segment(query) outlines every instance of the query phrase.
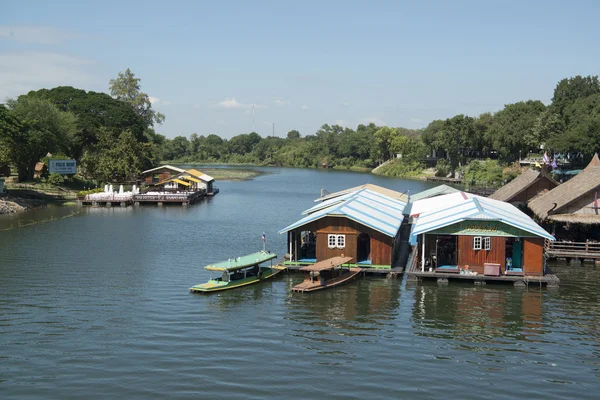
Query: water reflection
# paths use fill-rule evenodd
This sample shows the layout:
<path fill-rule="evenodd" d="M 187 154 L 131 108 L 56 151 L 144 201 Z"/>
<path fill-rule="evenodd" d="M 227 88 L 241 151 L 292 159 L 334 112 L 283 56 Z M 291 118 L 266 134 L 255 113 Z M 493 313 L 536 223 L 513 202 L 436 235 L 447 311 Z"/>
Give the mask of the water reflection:
<path fill-rule="evenodd" d="M 291 293 L 291 286 L 302 278 L 296 277 L 289 284 L 286 305 L 289 309 L 286 319 L 294 323 L 290 334 L 296 338 L 300 338 L 303 348 L 313 353 L 354 356 L 350 344 L 355 343 L 367 344 L 379 343 L 380 339 L 388 337 L 393 329 L 393 321 L 396 317 L 400 302 L 400 286 L 398 281 L 373 278 L 361 278 L 349 284 L 332 289 L 311 293 Z M 335 358 L 326 362 L 336 363 Z"/>
<path fill-rule="evenodd" d="M 451 339 L 472 343 L 504 342 L 508 340 L 536 340 L 536 337 L 546 332 L 543 319 L 543 293 L 539 291 L 532 291 L 497 288 L 452 285 L 445 287 L 421 285 L 414 289 L 413 323 L 417 334 L 428 337 Z"/>

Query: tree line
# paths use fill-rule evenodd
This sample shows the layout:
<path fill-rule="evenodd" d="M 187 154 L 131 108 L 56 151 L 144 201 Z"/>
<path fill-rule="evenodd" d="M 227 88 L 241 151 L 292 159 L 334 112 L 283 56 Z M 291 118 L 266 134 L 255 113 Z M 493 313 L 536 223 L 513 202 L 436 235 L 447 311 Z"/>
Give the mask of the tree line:
<path fill-rule="evenodd" d="M 597 76 L 578 76 L 561 80 L 556 86 L 551 103 L 547 105 L 538 100 L 529 100 L 506 105 L 501 111 L 472 116 L 460 114 L 448 119 L 432 121 L 426 128 L 417 130 L 372 125 L 359 125 L 355 130 L 337 125 L 324 125 L 313 134 L 303 136 L 296 130 L 289 131 L 286 137 L 262 137 L 255 132 L 241 134 L 225 140 L 216 134 L 179 136 L 169 139 L 155 132 L 154 126 L 164 121 L 164 116 L 152 109 L 149 97 L 141 91 L 139 79 L 128 69 L 109 83 L 110 95 L 66 87 L 33 91 L 0 105 L 0 163 L 10 163 L 18 169 L 20 179 L 32 179 L 34 164 L 48 152 L 58 152 L 78 160 L 84 175 L 101 182 L 132 180 L 143 170 L 162 162 L 235 163 L 250 163 L 262 165 L 308 167 L 373 168 L 382 163 L 396 157 L 394 176 L 409 176 L 424 167 L 427 160 L 438 159 L 436 169 L 453 176 L 457 169 L 474 159 L 494 158 L 497 165 L 507 165 L 532 151 L 539 152 L 542 148 L 549 153 L 569 154 L 575 161 L 586 162 L 600 147 L 600 83 Z"/>

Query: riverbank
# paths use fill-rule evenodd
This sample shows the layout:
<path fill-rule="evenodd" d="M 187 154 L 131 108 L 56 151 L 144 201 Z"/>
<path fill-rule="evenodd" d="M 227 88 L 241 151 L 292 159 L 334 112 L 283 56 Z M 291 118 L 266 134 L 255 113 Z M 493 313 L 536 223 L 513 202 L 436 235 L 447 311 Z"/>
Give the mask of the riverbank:
<path fill-rule="evenodd" d="M 17 196 L 9 195 L 0 199 L 0 215 L 7 214 L 18 213 L 45 206 L 49 203 L 44 200 L 32 199 L 28 198 L 24 198 Z"/>

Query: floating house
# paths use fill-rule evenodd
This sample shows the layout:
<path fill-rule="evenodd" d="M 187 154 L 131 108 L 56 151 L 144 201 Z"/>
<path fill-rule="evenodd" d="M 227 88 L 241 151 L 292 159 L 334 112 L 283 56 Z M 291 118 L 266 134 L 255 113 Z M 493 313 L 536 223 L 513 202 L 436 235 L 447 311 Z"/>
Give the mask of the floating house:
<path fill-rule="evenodd" d="M 207 195 L 214 192 L 213 184 L 214 182 L 214 178 L 208 175 L 194 169 L 188 169 L 190 170 L 185 170 L 166 179 L 152 185 L 166 192 L 187 191 L 193 191 L 191 192 L 201 191 L 205 192 Z"/>
<path fill-rule="evenodd" d="M 166 180 L 176 175 L 186 171 L 180 168 L 169 165 L 164 165 L 141 172 L 140 178 L 141 182 L 147 185 L 152 185 Z"/>
<path fill-rule="evenodd" d="M 545 265 L 544 248 L 544 240 L 555 240 L 552 236 L 516 207 L 508 203 L 462 192 L 414 202 L 411 213 L 417 208 L 419 214 L 412 214 L 412 227 L 410 241 L 414 246 L 413 255 L 407 269 L 407 274 L 416 278 L 469 279 L 480 281 L 498 280 L 526 282 L 535 277 L 536 282 L 558 285 L 558 278 L 548 273 Z M 419 202 L 426 202 L 425 206 Z"/>
<path fill-rule="evenodd" d="M 349 265 L 378 269 L 390 269 L 397 261 L 400 244 L 400 229 L 404 220 L 404 211 L 409 199 L 408 195 L 374 185 L 367 184 L 326 195 L 317 199 L 318 204 L 303 212 L 303 218 L 281 230 L 279 234 L 288 234 L 289 260 L 286 265 L 308 265 L 335 257 L 350 257 Z"/>
<path fill-rule="evenodd" d="M 494 192 L 489 198 L 517 205 L 525 205 L 533 198 L 537 196 L 542 192 L 551 190 L 560 184 L 552 178 L 549 173 L 546 166 L 542 166 L 541 170 L 527 169 L 520 175 L 513 180 Z"/>

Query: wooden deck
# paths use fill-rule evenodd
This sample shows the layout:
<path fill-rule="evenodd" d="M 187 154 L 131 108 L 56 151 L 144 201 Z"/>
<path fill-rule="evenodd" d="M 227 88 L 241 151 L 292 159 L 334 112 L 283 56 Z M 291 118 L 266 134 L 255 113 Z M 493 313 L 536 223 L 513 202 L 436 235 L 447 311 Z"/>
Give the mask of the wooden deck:
<path fill-rule="evenodd" d="M 332 288 L 341 285 L 350 281 L 356 277 L 362 270 L 359 268 L 350 268 L 344 275 L 325 281 L 322 285 L 319 280 L 315 281 L 306 280 L 292 288 L 292 291 L 303 293 Z"/>
<path fill-rule="evenodd" d="M 462 179 L 457 178 L 441 177 L 427 177 L 427 181 L 436 182 L 441 182 L 445 183 L 458 184 L 462 183 Z"/>
<path fill-rule="evenodd" d="M 552 287 L 558 287 L 560 283 L 559 278 L 546 267 L 546 275 L 542 276 L 520 275 L 511 275 L 489 276 L 481 274 L 475 275 L 464 275 L 459 273 L 437 272 L 422 271 L 418 262 L 418 254 L 416 249 L 413 249 L 407 265 L 406 274 L 409 281 L 417 282 L 428 279 L 435 279 L 440 283 L 448 283 L 450 280 L 466 282 L 472 282 L 475 284 L 484 285 L 488 283 L 507 283 L 516 286 L 527 286 L 532 285 Z"/>
<path fill-rule="evenodd" d="M 82 205 L 111 207 L 112 206 L 126 206 L 135 205 L 135 206 L 151 204 L 160 205 L 177 204 L 185 206 L 195 204 L 203 198 L 207 196 L 206 190 L 201 190 L 190 193 L 166 193 L 126 195 L 110 194 L 103 196 L 87 196 L 80 200 Z"/>
<path fill-rule="evenodd" d="M 587 241 L 582 242 L 545 241 L 545 251 L 547 258 L 559 258 L 587 260 L 600 260 L 600 243 Z"/>

